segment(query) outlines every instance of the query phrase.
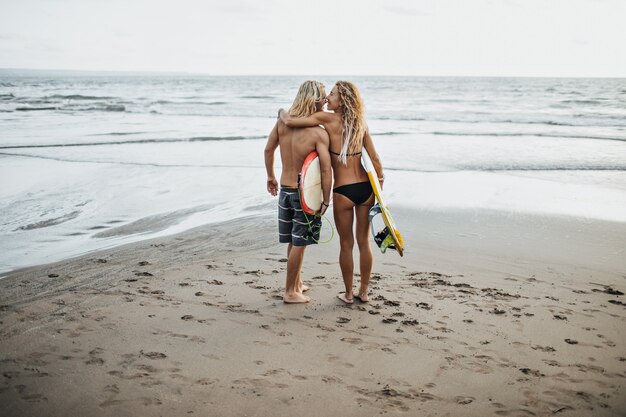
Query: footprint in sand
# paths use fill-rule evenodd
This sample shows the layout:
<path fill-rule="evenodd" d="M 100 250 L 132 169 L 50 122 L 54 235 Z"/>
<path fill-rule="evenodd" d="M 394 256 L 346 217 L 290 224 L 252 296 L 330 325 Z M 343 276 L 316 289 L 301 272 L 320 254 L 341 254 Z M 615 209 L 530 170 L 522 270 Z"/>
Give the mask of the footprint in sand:
<path fill-rule="evenodd" d="M 75 338 L 81 336 L 81 333 L 68 329 L 62 328 L 55 331 L 57 332 L 55 333 L 63 335 L 70 338 Z"/>
<path fill-rule="evenodd" d="M 35 402 L 48 401 L 48 398 L 46 397 L 41 394 L 31 394 L 27 395 L 22 395 L 20 396 L 23 400 L 31 402 Z"/>
<path fill-rule="evenodd" d="M 265 379 L 259 378 L 240 378 L 242 379 L 233 380 L 232 382 L 233 386 L 237 386 L 237 388 L 242 389 L 248 388 L 249 389 L 253 389 L 253 393 L 259 390 L 277 388 L 281 389 L 290 387 L 286 384 L 280 383 L 274 383 Z"/>
<path fill-rule="evenodd" d="M 354 368 L 355 366 L 354 364 L 347 362 L 343 361 L 338 355 L 327 354 L 328 362 L 334 363 L 338 363 L 347 368 Z"/>
<path fill-rule="evenodd" d="M 616 345 L 616 343 L 610 340 L 606 339 L 606 337 L 605 336 L 601 334 L 597 334 L 597 336 L 598 338 L 603 339 L 603 344 L 604 344 L 609 347 L 615 347 Z"/>
<path fill-rule="evenodd" d="M 208 385 L 212 385 L 220 381 L 218 379 L 210 378 L 202 378 L 196 381 L 195 380 L 195 384 L 206 386 Z"/>
<path fill-rule="evenodd" d="M 526 375 L 529 375 L 537 377 L 542 377 L 546 375 L 537 370 L 533 370 L 529 368 L 520 368 L 519 370 Z"/>
<path fill-rule="evenodd" d="M 576 364 L 572 366 L 574 366 L 581 372 L 593 372 L 601 374 L 605 374 L 605 369 L 601 367 L 597 366 L 580 364 Z"/>
<path fill-rule="evenodd" d="M 21 375 L 19 371 L 8 371 L 2 373 L 2 376 L 8 379 L 11 379 L 16 378 Z"/>
<path fill-rule="evenodd" d="M 317 323 L 316 328 L 329 332 L 335 332 L 335 329 L 330 327 L 319 324 L 318 325 Z"/>
<path fill-rule="evenodd" d="M 462 405 L 466 405 L 472 403 L 475 399 L 474 397 L 462 396 L 456 396 L 454 399 L 456 403 Z"/>
<path fill-rule="evenodd" d="M 536 345 L 530 347 L 534 350 L 539 350 L 545 352 L 554 352 L 557 350 L 551 346 L 545 346 Z"/>
<path fill-rule="evenodd" d="M 149 358 L 150 359 L 156 360 L 157 359 L 162 359 L 167 358 L 167 355 L 164 354 L 160 352 L 144 352 L 142 349 L 140 352 L 141 355 Z"/>
<path fill-rule="evenodd" d="M 156 368 L 150 365 L 141 364 L 139 365 L 135 365 L 135 368 L 141 371 L 148 373 L 156 373 L 160 371 Z"/>
<path fill-rule="evenodd" d="M 96 357 L 91 357 L 90 359 L 85 362 L 85 364 L 91 365 L 95 364 L 96 365 L 102 365 L 105 363 L 104 359 Z"/>

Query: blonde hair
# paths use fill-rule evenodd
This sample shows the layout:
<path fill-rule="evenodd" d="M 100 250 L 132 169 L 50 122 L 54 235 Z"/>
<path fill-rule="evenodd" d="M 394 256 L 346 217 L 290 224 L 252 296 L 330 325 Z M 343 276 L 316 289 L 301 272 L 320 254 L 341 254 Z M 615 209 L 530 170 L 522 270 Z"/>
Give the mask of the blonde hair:
<path fill-rule="evenodd" d="M 295 98 L 293 103 L 288 112 L 289 116 L 294 117 L 308 117 L 317 111 L 316 104 L 325 98 L 325 86 L 321 82 L 308 80 L 302 83 Z"/>
<path fill-rule="evenodd" d="M 336 81 L 337 91 L 343 107 L 342 112 L 342 118 L 343 132 L 342 145 L 339 157 L 340 161 L 347 166 L 347 156 L 350 154 L 359 153 L 362 149 L 364 136 L 367 130 L 364 115 L 364 105 L 359 91 L 355 85 L 348 81 Z"/>

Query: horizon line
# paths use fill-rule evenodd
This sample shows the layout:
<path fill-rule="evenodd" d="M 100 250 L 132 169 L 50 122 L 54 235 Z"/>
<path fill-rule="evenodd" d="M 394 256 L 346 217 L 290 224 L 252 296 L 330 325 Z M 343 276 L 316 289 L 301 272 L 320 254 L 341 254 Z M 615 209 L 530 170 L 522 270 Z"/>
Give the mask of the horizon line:
<path fill-rule="evenodd" d="M 86 75 L 158 75 L 181 76 L 202 76 L 225 77 L 308 77 L 312 76 L 319 77 L 343 77 L 347 76 L 362 77 L 443 77 L 490 78 L 592 78 L 615 79 L 624 79 L 626 76 L 586 75 L 487 75 L 431 74 L 313 74 L 309 73 L 295 74 L 263 74 L 241 73 L 231 74 L 184 71 L 140 70 L 104 70 L 82 69 L 37 68 L 28 68 L 0 67 L 0 74 L 4 72 L 56 73 L 82 73 Z"/>

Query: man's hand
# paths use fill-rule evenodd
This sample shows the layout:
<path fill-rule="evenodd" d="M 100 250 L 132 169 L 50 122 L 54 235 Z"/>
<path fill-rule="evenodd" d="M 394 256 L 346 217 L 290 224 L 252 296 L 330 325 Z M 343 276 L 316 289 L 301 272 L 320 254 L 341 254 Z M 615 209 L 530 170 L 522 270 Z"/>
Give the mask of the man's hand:
<path fill-rule="evenodd" d="M 267 181 L 267 190 L 272 196 L 276 196 L 278 193 L 278 183 L 276 179 L 277 178 L 268 178 Z"/>
<path fill-rule="evenodd" d="M 323 216 L 329 207 L 329 204 L 322 202 L 321 208 L 318 214 L 319 216 Z"/>

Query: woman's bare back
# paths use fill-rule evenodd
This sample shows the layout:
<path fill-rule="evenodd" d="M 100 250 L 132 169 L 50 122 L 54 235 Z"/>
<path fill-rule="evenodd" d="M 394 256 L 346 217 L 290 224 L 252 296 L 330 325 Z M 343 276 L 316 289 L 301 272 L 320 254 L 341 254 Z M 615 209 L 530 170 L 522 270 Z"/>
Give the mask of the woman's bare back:
<path fill-rule="evenodd" d="M 329 135 L 330 143 L 331 160 L 334 176 L 334 187 L 360 182 L 368 181 L 367 175 L 361 163 L 361 153 L 347 155 L 347 163 L 343 164 L 338 157 L 343 144 L 343 126 L 340 114 L 330 113 L 331 117 L 330 122 L 323 124 Z"/>

